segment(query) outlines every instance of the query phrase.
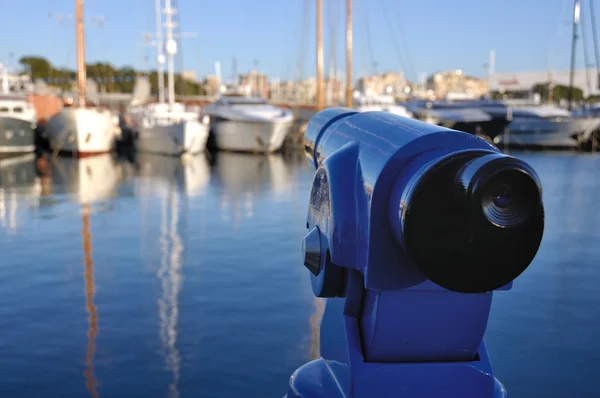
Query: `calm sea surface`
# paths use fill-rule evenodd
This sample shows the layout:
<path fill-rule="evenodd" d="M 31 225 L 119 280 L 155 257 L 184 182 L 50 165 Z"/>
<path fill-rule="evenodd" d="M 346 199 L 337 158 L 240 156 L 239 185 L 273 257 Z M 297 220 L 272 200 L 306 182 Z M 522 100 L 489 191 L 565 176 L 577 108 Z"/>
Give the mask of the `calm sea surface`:
<path fill-rule="evenodd" d="M 312 336 L 319 310 L 310 288 L 309 274 L 301 264 L 300 242 L 304 234 L 307 201 L 313 173 L 302 155 L 259 157 L 221 153 L 210 161 L 202 155 L 183 165 L 179 159 L 151 156 L 139 157 L 137 164 L 114 160 L 110 155 L 78 160 L 60 158 L 55 162 L 50 179 L 37 180 L 32 158 L 0 161 L 0 397 L 282 397 L 291 373 L 314 355 L 316 346 Z M 495 370 L 512 397 L 599 397 L 597 380 L 600 357 L 600 181 L 600 156 L 567 154 L 518 154 L 536 168 L 543 182 L 548 227 L 536 260 L 510 291 L 496 294 L 486 337 Z"/>

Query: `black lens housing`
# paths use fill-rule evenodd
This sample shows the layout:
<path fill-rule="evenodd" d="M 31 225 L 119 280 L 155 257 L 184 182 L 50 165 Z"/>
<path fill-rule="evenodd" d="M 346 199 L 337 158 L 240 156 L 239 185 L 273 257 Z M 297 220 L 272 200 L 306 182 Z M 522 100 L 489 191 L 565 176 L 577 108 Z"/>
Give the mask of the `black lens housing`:
<path fill-rule="evenodd" d="M 486 152 L 464 152 L 443 159 L 423 172 L 420 176 L 410 195 L 403 223 L 404 245 L 415 265 L 433 282 L 449 290 L 467 293 L 485 292 L 497 289 L 511 282 L 527 268 L 535 256 L 540 245 L 544 226 L 544 212 L 541 197 L 541 185 L 535 171 L 523 161 L 503 154 Z"/>

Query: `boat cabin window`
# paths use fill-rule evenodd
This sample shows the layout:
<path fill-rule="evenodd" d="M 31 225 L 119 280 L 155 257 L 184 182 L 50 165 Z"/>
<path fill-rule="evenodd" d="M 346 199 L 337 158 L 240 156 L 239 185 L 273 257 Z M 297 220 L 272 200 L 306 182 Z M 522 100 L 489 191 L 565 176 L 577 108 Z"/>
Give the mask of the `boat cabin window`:
<path fill-rule="evenodd" d="M 0 107 L 0 112 L 4 112 L 7 113 L 9 112 L 9 108 L 7 107 Z"/>
<path fill-rule="evenodd" d="M 22 107 L 18 106 L 20 107 L 15 107 L 13 108 L 13 112 L 17 113 L 21 113 L 25 110 L 22 109 L 24 108 Z"/>

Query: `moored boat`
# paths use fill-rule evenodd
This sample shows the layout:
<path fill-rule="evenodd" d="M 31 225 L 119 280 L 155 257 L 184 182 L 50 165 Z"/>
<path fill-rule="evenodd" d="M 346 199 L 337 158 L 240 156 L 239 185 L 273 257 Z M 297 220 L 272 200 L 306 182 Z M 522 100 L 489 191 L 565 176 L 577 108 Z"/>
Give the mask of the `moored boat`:
<path fill-rule="evenodd" d="M 248 96 L 235 92 L 226 92 L 215 102 L 203 108 L 203 112 L 211 117 L 211 146 L 221 150 L 237 152 L 248 152 L 271 153 L 280 151 L 293 123 L 293 113 L 288 109 L 278 107 L 267 102 L 264 98 L 256 96 Z"/>
<path fill-rule="evenodd" d="M 106 153 L 114 148 L 115 140 L 120 131 L 118 116 L 108 110 L 91 107 L 86 107 L 86 83 L 87 85 L 84 48 L 83 0 L 76 0 L 77 64 L 78 96 L 78 102 L 77 106 L 72 106 L 72 100 L 68 98 L 67 105 L 62 110 L 48 120 L 46 127 L 46 132 L 50 146 L 55 152 L 71 154 L 78 157 Z"/>
<path fill-rule="evenodd" d="M 34 107 L 26 100 L 20 98 L 2 97 L 0 100 L 0 158 L 35 152 L 35 137 L 34 130 L 36 126 L 36 115 Z"/>
<path fill-rule="evenodd" d="M 7 69 L 5 65 L 0 64 L 2 71 L 0 78 L 2 96 L 0 96 L 0 158 L 14 156 L 34 152 L 35 150 L 35 137 L 34 130 L 36 126 L 36 114 L 34 106 L 24 98 L 14 95 L 10 95 Z"/>

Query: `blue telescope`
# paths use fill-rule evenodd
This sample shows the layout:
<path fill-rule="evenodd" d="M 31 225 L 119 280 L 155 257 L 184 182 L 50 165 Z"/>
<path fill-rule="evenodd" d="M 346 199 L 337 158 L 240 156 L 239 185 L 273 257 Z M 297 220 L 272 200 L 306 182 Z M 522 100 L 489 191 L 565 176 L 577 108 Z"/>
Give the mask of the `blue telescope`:
<path fill-rule="evenodd" d="M 309 268 L 314 295 L 327 298 L 321 326 L 320 358 L 303 365 L 291 375 L 287 397 L 458 397 L 465 398 L 506 397 L 506 391 L 494 375 L 483 338 L 489 315 L 493 291 L 511 289 L 512 281 L 527 268 L 535 256 L 543 236 L 544 218 L 540 181 L 534 170 L 523 161 L 503 154 L 485 141 L 475 136 L 383 112 L 358 113 L 347 108 L 331 108 L 317 113 L 310 121 L 305 132 L 305 145 L 308 161 L 316 170 L 310 197 L 307 222 L 308 233 L 303 240 L 304 265 Z"/>

